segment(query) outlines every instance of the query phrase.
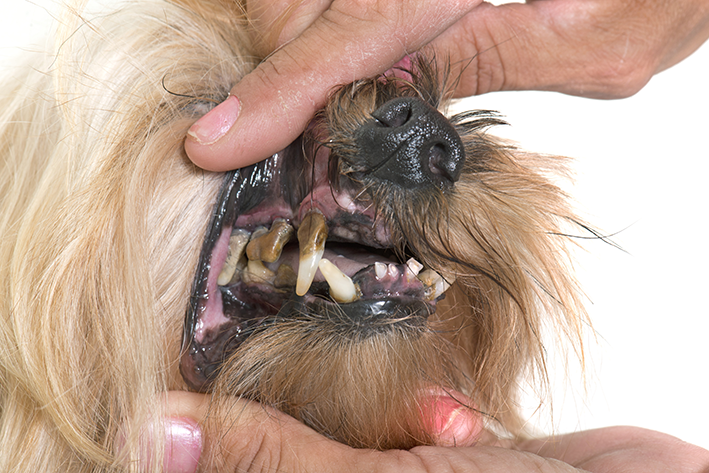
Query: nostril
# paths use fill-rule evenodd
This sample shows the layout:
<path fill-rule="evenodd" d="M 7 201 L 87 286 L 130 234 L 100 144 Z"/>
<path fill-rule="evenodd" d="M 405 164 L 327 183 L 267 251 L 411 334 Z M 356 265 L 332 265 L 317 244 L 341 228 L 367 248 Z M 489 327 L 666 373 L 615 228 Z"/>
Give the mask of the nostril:
<path fill-rule="evenodd" d="M 447 165 L 450 161 L 450 154 L 447 147 L 442 143 L 435 143 L 429 148 L 427 157 L 429 170 L 433 175 L 437 175 L 454 182 L 455 180 L 449 171 Z"/>
<path fill-rule="evenodd" d="M 410 104 L 407 102 L 389 102 L 388 104 L 372 113 L 372 117 L 376 119 L 378 124 L 383 127 L 396 128 L 403 126 L 411 119 L 412 111 Z"/>
<path fill-rule="evenodd" d="M 465 159 L 465 152 L 462 141 L 455 128 L 441 113 L 428 103 L 416 98 L 403 97 L 390 100 L 371 113 L 372 119 L 364 123 L 355 133 L 355 140 L 358 150 L 356 162 L 370 173 L 373 178 L 389 182 L 409 189 L 433 186 L 443 189 L 449 189 L 459 179 Z"/>

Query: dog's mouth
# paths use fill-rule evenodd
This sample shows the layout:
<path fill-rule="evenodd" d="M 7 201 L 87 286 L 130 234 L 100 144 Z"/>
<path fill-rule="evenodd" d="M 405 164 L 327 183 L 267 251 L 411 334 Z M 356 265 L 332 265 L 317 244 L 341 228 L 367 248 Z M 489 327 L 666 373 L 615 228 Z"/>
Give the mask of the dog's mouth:
<path fill-rule="evenodd" d="M 303 137 L 262 163 L 226 175 L 203 248 L 186 323 L 181 371 L 192 389 L 207 390 L 224 361 L 254 332 L 296 317 L 320 318 L 341 329 L 343 335 L 362 337 L 395 327 L 415 330 L 423 325 L 453 281 L 424 266 L 393 241 L 387 223 L 380 216 L 365 189 L 347 176 L 339 176 L 333 172 L 329 148 Z"/>

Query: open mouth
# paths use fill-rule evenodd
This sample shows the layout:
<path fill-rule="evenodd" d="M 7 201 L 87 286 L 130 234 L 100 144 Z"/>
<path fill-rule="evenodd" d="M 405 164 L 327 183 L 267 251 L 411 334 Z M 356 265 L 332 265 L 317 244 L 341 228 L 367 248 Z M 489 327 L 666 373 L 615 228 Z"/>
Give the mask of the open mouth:
<path fill-rule="evenodd" d="M 268 160 L 226 175 L 202 251 L 185 328 L 185 348 L 181 368 L 185 379 L 193 389 L 206 390 L 224 361 L 254 332 L 293 317 L 320 317 L 339 327 L 343 332 L 361 337 L 397 326 L 415 328 L 423 325 L 452 282 L 422 264 L 393 241 L 388 225 L 377 212 L 369 195 L 348 176 L 332 177 L 329 149 L 302 138 Z"/>
<path fill-rule="evenodd" d="M 485 164 L 480 156 L 489 144 L 477 132 L 500 121 L 493 113 L 481 111 L 456 115 L 449 120 L 438 111 L 443 93 L 436 83 L 437 74 L 429 62 L 422 58 L 402 74 L 405 78 L 382 76 L 359 81 L 334 91 L 328 103 L 298 140 L 266 161 L 226 174 L 203 247 L 185 324 L 180 372 L 192 390 L 208 391 L 219 370 L 230 357 L 254 334 L 265 336 L 294 322 L 305 322 L 311 331 L 334 333 L 343 340 L 365 340 L 381 332 L 418 335 L 428 328 L 427 320 L 454 281 L 458 266 L 466 264 L 457 240 L 471 232 L 464 222 L 448 218 L 448 202 L 456 201 L 456 184 L 465 172 L 479 172 Z"/>

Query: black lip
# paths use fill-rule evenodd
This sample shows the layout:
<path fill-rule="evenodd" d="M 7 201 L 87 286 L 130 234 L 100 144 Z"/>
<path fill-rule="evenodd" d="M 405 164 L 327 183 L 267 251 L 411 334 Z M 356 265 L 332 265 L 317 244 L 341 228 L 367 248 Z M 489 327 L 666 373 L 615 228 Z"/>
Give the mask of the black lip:
<path fill-rule="evenodd" d="M 295 294 L 283 305 L 279 314 L 302 313 L 326 314 L 327 322 L 336 329 L 348 333 L 356 332 L 358 336 L 365 338 L 375 332 L 386 330 L 395 324 L 405 323 L 408 328 L 420 328 L 425 325 L 428 315 L 433 312 L 432 306 L 421 300 L 402 297 L 394 297 L 378 300 L 361 300 L 346 304 L 337 304 L 317 298 L 300 297 Z"/>
<path fill-rule="evenodd" d="M 266 191 L 273 179 L 273 174 L 266 172 L 270 161 L 265 161 L 252 166 L 229 172 L 225 176 L 218 196 L 216 205 L 208 226 L 208 232 L 201 249 L 197 272 L 192 287 L 190 300 L 185 319 L 182 346 L 183 352 L 189 348 L 193 338 L 201 301 L 208 299 L 207 288 L 207 282 L 211 265 L 212 252 L 224 228 L 232 225 L 240 213 L 246 212 L 262 202 L 265 197 Z"/>

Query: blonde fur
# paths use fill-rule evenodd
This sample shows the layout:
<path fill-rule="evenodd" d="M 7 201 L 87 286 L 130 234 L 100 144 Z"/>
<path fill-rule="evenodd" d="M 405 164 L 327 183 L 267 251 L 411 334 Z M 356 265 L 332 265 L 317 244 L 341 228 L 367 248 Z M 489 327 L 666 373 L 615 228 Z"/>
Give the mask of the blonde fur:
<path fill-rule="evenodd" d="M 113 444 L 119 424 L 125 428 L 135 457 L 138 428 L 159 411 L 157 392 L 183 387 L 176 373 L 183 315 L 201 243 L 220 179 L 194 167 L 183 152 L 182 143 L 188 126 L 212 104 L 224 99 L 232 84 L 255 65 L 242 20 L 228 5 L 182 5 L 150 0 L 126 4 L 120 11 L 97 19 L 80 18 L 77 11 L 66 18 L 51 64 L 32 69 L 11 88 L 5 87 L 2 100 L 0 195 L 2 211 L 1 273 L 3 278 L 1 331 L 1 401 L 0 471 L 96 471 L 118 465 Z"/>
<path fill-rule="evenodd" d="M 139 465 L 141 429 L 160 418 L 159 392 L 186 388 L 178 373 L 183 318 L 202 243 L 222 176 L 195 168 L 181 146 L 190 124 L 226 96 L 232 85 L 257 64 L 245 14 L 235 1 L 142 0 L 125 3 L 115 12 L 91 18 L 74 9 L 62 19 L 55 48 L 45 62 L 29 65 L 25 76 L 4 87 L 0 107 L 0 277 L 4 282 L 0 291 L 0 471 L 136 471 Z M 430 442 L 417 419 L 412 427 L 399 425 L 416 406 L 413 397 L 422 380 L 404 371 L 431 365 L 425 378 L 470 394 L 495 428 L 510 435 L 524 434 L 516 402 L 519 377 L 535 370 L 544 379 L 544 348 L 539 336 L 546 322 L 578 342 L 583 311 L 567 267 L 562 233 L 571 216 L 562 194 L 539 173 L 559 168 L 552 158 L 518 154 L 498 143 L 487 174 L 472 174 L 460 184 L 459 202 L 446 202 L 447 209 L 470 208 L 470 196 L 477 198 L 475 215 L 454 213 L 422 223 L 425 237 L 444 254 L 422 249 L 428 266 L 458 276 L 458 282 L 414 348 L 403 339 L 393 352 L 389 340 L 374 338 L 346 349 L 331 347 L 322 333 L 310 341 L 289 337 L 288 329 L 260 334 L 243 346 L 216 393 L 221 403 L 228 404 L 231 394 L 245 395 L 278 406 L 324 432 L 358 446 L 401 446 Z M 324 425 L 333 412 L 300 410 L 316 392 L 337 400 L 350 384 L 370 391 L 372 409 L 350 424 L 337 417 L 335 425 Z M 318 362 L 330 353 L 365 360 L 346 382 L 330 371 L 310 384 L 289 378 L 288 371 L 322 372 Z M 388 373 L 402 372 L 400 409 L 381 413 L 379 407 L 397 397 L 376 400 L 377 391 L 392 383 Z M 269 357 L 299 343 L 313 348 L 286 368 Z M 456 261 L 467 261 L 497 277 L 497 282 L 482 276 Z M 455 247 L 472 234 L 480 238 L 480 247 Z M 377 354 L 396 353 L 384 371 Z M 426 209 L 401 207 L 390 213 L 422 212 Z M 443 226 L 452 232 L 435 242 Z M 398 235 L 413 242 L 422 235 Z M 159 471 L 160 457 L 150 463 Z M 359 432 L 370 423 L 372 432 Z"/>

